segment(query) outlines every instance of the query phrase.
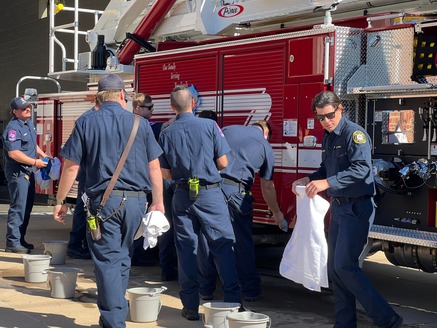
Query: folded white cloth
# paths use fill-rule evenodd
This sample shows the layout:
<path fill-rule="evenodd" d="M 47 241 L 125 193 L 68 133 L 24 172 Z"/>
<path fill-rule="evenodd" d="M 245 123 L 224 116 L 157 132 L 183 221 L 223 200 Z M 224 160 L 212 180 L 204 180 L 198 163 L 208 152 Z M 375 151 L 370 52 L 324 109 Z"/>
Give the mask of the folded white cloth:
<path fill-rule="evenodd" d="M 60 176 L 61 163 L 59 159 L 60 158 L 55 157 L 52 161 L 51 168 L 49 174 L 50 178 L 53 180 L 59 180 Z"/>
<path fill-rule="evenodd" d="M 317 195 L 313 198 L 307 198 L 305 191 L 305 186 L 297 186 L 296 191 L 298 194 L 296 202 L 297 216 L 297 221 L 291 237 L 285 248 L 280 265 L 280 274 L 285 277 L 298 283 L 311 290 L 317 291 L 321 291 L 321 287 L 328 287 L 327 261 L 328 257 L 328 249 L 324 229 L 324 217 L 329 208 L 329 202 Z"/>
<path fill-rule="evenodd" d="M 144 240 L 143 247 L 145 250 L 150 247 L 151 248 L 155 247 L 157 243 L 157 238 L 170 229 L 170 225 L 167 219 L 163 213 L 159 211 L 152 211 L 147 213 L 145 217 L 143 218 L 134 238 L 135 240 L 143 236 Z"/>

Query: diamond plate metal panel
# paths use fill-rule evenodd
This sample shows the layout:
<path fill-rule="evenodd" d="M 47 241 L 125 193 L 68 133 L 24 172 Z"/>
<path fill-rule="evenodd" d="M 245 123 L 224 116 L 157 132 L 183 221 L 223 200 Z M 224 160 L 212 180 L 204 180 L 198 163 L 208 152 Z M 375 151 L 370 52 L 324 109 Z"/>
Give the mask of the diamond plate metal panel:
<path fill-rule="evenodd" d="M 336 27 L 335 40 L 335 63 L 335 71 L 333 85 L 333 90 L 340 98 L 345 99 L 347 96 L 347 82 L 352 75 L 358 70 L 362 61 L 361 56 L 361 43 L 363 33 L 361 29 L 348 28 L 342 27 Z"/>
<path fill-rule="evenodd" d="M 432 232 L 423 231 L 384 226 L 377 225 L 373 225 L 370 230 L 369 234 L 369 238 L 371 238 L 395 242 L 408 244 L 428 247 L 433 248 L 437 248 L 437 234 Z"/>
<path fill-rule="evenodd" d="M 367 34 L 366 57 L 366 64 L 363 64 L 350 79 L 347 84 L 347 89 L 349 93 L 356 93 L 356 89 L 364 87 L 380 86 L 395 85 L 399 86 L 412 84 L 411 77 L 413 67 L 414 27 L 406 28 L 372 32 Z"/>

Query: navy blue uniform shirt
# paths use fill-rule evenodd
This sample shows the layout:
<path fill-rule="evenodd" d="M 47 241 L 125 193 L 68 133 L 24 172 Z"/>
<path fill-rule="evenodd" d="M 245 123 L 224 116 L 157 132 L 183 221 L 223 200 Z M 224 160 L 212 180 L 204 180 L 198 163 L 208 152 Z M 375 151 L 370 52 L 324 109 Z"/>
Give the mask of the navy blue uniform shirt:
<path fill-rule="evenodd" d="M 156 140 L 159 140 L 159 136 L 162 128 L 163 122 L 153 122 L 149 121 L 149 123 L 151 127 L 154 134 Z"/>
<path fill-rule="evenodd" d="M 86 177 L 85 171 L 85 167 L 84 163 L 81 163 L 79 171 L 76 179 L 78 182 L 79 183 L 83 185 L 85 183 Z M 83 117 L 88 115 L 96 110 L 95 107 L 92 107 L 92 108 L 83 113 L 80 117 Z"/>
<path fill-rule="evenodd" d="M 223 132 L 231 148 L 231 151 L 228 156 L 228 166 L 221 171 L 221 175 L 226 178 L 230 178 L 235 181 L 242 181 L 249 189 L 254 181 L 255 173 L 259 172 L 260 177 L 266 180 L 272 180 L 274 168 L 274 153 L 272 148 L 268 141 L 264 138 L 263 132 L 258 126 L 250 126 L 232 125 L 223 128 Z"/>
<path fill-rule="evenodd" d="M 164 151 L 163 155 L 160 159 L 162 168 L 170 169 L 172 174 L 172 179 L 177 182 L 186 181 L 190 178 L 197 177 L 201 182 L 210 184 L 221 182 L 221 177 L 216 166 L 216 160 L 230 151 L 229 146 L 221 130 L 215 122 L 209 119 L 198 118 L 190 112 L 177 115 L 176 120 L 165 129 L 160 136 L 160 143 Z"/>
<path fill-rule="evenodd" d="M 322 162 L 320 168 L 315 172 L 309 176 L 310 180 L 327 179 L 330 187 L 327 191 L 328 196 L 333 197 L 345 196 L 354 198 L 368 195 L 373 196 L 375 192 L 374 180 L 372 171 L 371 150 L 371 142 L 369 136 L 362 127 L 343 116 L 335 130 L 330 133 L 326 130 L 322 142 Z"/>
<path fill-rule="evenodd" d="M 84 166 L 86 174 L 85 191 L 91 196 L 103 193 L 109 183 L 128 140 L 133 126 L 134 114 L 124 109 L 116 102 L 107 102 L 101 105 L 100 109 L 77 119 L 75 127 L 60 154 L 65 158 Z M 158 158 L 162 152 L 154 137 L 152 130 L 146 120 L 141 120 L 135 140 L 114 188 L 116 190 L 141 191 L 151 191 L 148 163 L 153 160 Z"/>
<path fill-rule="evenodd" d="M 15 117 L 10 120 L 3 133 L 5 161 L 5 165 L 14 171 L 20 171 L 27 172 L 34 171 L 34 167 L 19 163 L 8 156 L 8 151 L 20 150 L 21 151 L 28 156 L 35 159 L 37 158 L 37 136 L 34 125 L 29 118 L 25 122 Z"/>

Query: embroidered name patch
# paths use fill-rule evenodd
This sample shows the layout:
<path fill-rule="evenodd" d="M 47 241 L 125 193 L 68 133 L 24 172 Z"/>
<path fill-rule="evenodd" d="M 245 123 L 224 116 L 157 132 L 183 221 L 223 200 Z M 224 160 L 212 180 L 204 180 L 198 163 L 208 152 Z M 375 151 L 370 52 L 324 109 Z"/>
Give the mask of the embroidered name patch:
<path fill-rule="evenodd" d="M 358 130 L 353 133 L 353 139 L 354 143 L 359 144 L 365 144 L 366 142 L 366 138 L 365 134 L 361 131 Z"/>
<path fill-rule="evenodd" d="M 8 140 L 11 141 L 15 141 L 17 138 L 17 132 L 14 130 L 9 130 L 8 133 Z"/>

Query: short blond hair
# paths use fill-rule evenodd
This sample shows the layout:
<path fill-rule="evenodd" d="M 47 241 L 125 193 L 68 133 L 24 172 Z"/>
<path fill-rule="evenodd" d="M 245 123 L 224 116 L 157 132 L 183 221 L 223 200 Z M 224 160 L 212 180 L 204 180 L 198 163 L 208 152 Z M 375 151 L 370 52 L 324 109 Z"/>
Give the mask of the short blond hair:
<path fill-rule="evenodd" d="M 120 92 L 123 90 L 110 90 L 106 91 L 102 91 L 98 92 L 96 97 L 98 102 L 101 104 L 102 104 L 109 101 L 118 101 L 120 96 Z"/>
<path fill-rule="evenodd" d="M 170 96 L 171 105 L 175 108 L 178 113 L 186 112 L 187 111 L 192 110 L 192 104 L 193 98 L 191 93 L 189 89 L 185 86 L 180 85 L 176 87 L 175 87 L 172 92 Z"/>
<path fill-rule="evenodd" d="M 136 93 L 133 98 L 132 103 L 133 108 L 134 108 L 141 104 L 150 103 L 152 102 L 152 98 L 147 94 L 141 93 Z"/>

